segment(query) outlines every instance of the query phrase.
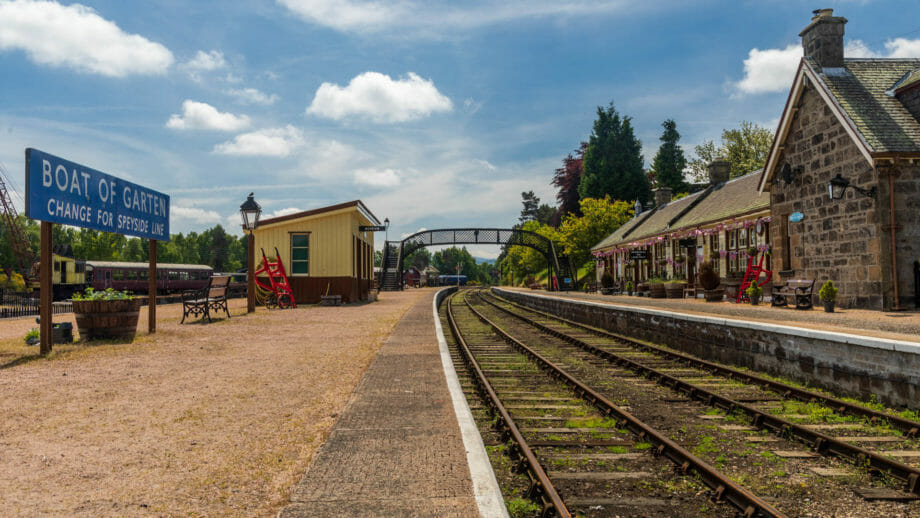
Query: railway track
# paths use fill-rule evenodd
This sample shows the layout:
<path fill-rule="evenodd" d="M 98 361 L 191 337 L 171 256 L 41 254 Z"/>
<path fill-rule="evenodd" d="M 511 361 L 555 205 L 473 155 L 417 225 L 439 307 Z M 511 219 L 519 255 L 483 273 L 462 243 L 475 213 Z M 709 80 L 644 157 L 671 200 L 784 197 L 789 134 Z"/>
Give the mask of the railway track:
<path fill-rule="evenodd" d="M 687 363 L 688 358 L 656 355 L 651 344 L 626 344 L 616 337 L 489 297 L 488 303 L 468 293 L 465 305 L 448 305 L 462 315 L 461 324 L 450 324 L 455 334 L 464 335 L 463 326 L 476 328 L 474 346 L 467 346 L 470 365 L 479 353 L 490 368 L 479 369 L 487 380 L 491 370 L 506 374 L 508 369 L 492 368 L 500 357 L 489 356 L 500 340 L 509 351 L 501 353 L 507 358 L 525 356 L 538 367 L 586 401 L 608 424 L 608 430 L 628 429 L 632 441 L 661 456 L 651 461 L 670 460 L 695 483 L 705 484 L 716 501 L 727 501 L 746 516 L 836 516 L 838 512 L 856 513 L 846 515 L 911 516 L 920 511 L 916 501 L 918 468 L 854 444 L 875 437 L 890 445 L 896 438 L 868 434 L 867 429 L 894 434 L 904 453 L 916 450 L 916 424 L 902 420 L 892 424 L 878 416 L 826 406 L 827 396 L 792 396 L 785 387 L 778 394 L 776 382 L 740 371 L 723 376 L 718 369 L 701 370 L 706 365 Z M 661 501 L 662 488 L 675 486 L 675 482 L 649 476 L 625 485 L 570 483 L 583 478 L 578 469 L 598 470 L 591 453 L 585 453 L 576 467 L 570 466 L 559 493 L 564 502 L 575 502 L 580 513 L 607 515 L 615 498 L 603 498 L 627 486 L 637 502 Z M 802 424 L 812 416 L 788 416 L 790 412 L 818 405 L 829 411 L 820 415 L 833 423 Z M 702 511 L 705 506 L 683 502 L 692 507 L 683 514 L 661 510 L 661 516 L 708 515 L 726 510 Z M 619 507 L 615 515 L 655 515 L 640 505 L 630 511 Z M 491 389 L 498 401 L 516 385 L 502 378 L 501 390 Z M 535 451 L 538 466 L 552 466 L 556 459 Z M 531 494 L 541 494 L 545 481 L 533 476 Z M 805 399 L 791 411 L 784 396 Z M 526 440 L 531 425 L 526 419 L 518 429 Z M 528 416 L 514 404 L 507 417 Z M 620 469 L 629 469 L 625 459 L 610 460 Z M 632 462 L 650 462 L 647 455 L 628 459 Z M 636 469 L 636 473 L 660 473 L 660 469 Z M 545 509 L 555 509 L 558 504 L 543 500 Z M 639 486 L 649 489 L 650 496 L 640 496 Z M 546 471 L 551 484 L 557 471 Z M 573 427 L 568 418 L 552 415 Z M 579 495 L 578 487 L 594 495 Z M 849 434 L 853 441 L 844 440 L 839 434 Z"/>

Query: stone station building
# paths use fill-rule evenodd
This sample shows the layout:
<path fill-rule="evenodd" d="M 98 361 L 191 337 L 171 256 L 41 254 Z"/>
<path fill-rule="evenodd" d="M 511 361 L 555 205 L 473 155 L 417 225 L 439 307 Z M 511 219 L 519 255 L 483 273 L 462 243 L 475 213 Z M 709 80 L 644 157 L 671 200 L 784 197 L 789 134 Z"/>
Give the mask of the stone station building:
<path fill-rule="evenodd" d="M 816 288 L 829 278 L 839 287 L 838 306 L 893 310 L 916 306 L 916 269 L 920 246 L 920 59 L 845 59 L 843 37 L 846 18 L 835 17 L 831 9 L 817 10 L 811 22 L 801 33 L 805 57 L 801 60 L 760 181 L 759 190 L 769 194 L 773 223 L 770 228 L 776 274 L 781 279 L 817 279 Z M 842 199 L 832 199 L 829 191 L 832 178 L 843 192 Z"/>

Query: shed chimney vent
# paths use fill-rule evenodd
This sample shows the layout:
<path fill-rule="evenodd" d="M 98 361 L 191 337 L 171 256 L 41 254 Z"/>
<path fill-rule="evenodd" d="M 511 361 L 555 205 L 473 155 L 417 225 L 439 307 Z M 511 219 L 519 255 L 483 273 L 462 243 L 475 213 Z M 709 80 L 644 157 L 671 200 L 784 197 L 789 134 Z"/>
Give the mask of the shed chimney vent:
<path fill-rule="evenodd" d="M 833 9 L 820 9 L 815 11 L 810 24 L 799 34 L 802 39 L 804 55 L 814 60 L 822 68 L 835 68 L 842 67 L 844 63 L 844 26 L 847 22 L 846 18 L 833 16 Z"/>
<path fill-rule="evenodd" d="M 655 202 L 656 206 L 661 206 L 666 204 L 671 201 L 672 193 L 672 189 L 668 187 L 660 187 L 654 190 Z"/>

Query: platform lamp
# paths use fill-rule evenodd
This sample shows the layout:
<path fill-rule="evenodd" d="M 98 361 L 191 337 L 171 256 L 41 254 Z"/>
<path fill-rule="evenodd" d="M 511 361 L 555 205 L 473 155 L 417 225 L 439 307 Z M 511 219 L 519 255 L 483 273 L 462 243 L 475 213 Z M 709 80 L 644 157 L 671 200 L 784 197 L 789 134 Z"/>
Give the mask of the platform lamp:
<path fill-rule="evenodd" d="M 850 181 L 843 177 L 838 173 L 835 177 L 830 180 L 828 184 L 828 189 L 829 195 L 832 200 L 838 200 L 842 198 L 847 188 L 853 187 L 852 188 L 863 195 L 871 198 L 875 198 L 877 193 L 876 187 L 873 187 L 868 190 L 863 189 L 855 185 L 851 185 Z"/>
<path fill-rule="evenodd" d="M 255 249 L 254 236 L 253 232 L 257 227 L 261 211 L 261 207 L 254 199 L 254 193 L 250 193 L 245 201 L 240 207 L 241 216 L 244 229 L 249 232 L 248 242 L 247 292 L 247 313 L 251 313 L 255 311 Z"/>
<path fill-rule="evenodd" d="M 388 229 L 390 222 L 391 221 L 387 218 L 386 217 L 384 221 L 385 231 L 385 242 L 389 241 L 388 240 Z"/>

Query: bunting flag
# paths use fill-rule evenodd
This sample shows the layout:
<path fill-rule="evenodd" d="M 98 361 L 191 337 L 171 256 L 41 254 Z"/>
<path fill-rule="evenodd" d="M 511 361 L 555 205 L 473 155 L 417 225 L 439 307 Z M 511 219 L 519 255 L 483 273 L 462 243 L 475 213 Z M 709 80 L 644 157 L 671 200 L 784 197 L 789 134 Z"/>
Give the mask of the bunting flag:
<path fill-rule="evenodd" d="M 594 258 L 599 259 L 641 248 L 685 238 L 702 236 L 707 237 L 721 232 L 755 227 L 760 223 L 769 223 L 773 220 L 771 216 L 765 216 L 751 220 L 734 220 L 724 223 L 720 223 L 712 227 L 704 229 L 697 228 L 693 229 L 683 229 L 654 237 L 641 241 L 636 241 L 604 251 L 593 251 Z M 758 251 L 765 252 L 770 250 L 770 244 L 757 245 Z M 725 250 L 720 250 L 720 256 L 725 257 Z"/>

